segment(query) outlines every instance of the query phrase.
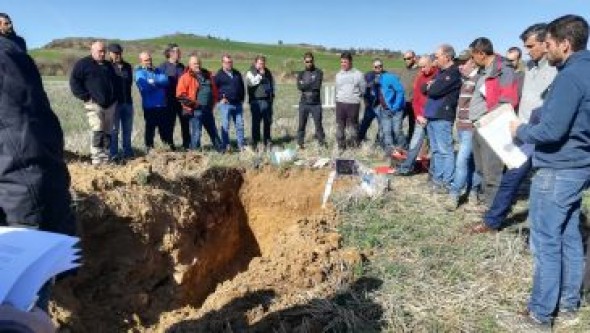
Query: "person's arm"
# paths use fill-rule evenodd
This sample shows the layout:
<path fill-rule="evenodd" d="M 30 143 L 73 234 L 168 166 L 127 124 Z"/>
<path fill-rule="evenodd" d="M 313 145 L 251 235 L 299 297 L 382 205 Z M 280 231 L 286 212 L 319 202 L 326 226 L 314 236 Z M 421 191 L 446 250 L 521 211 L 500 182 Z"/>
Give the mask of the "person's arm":
<path fill-rule="evenodd" d="M 583 91 L 576 81 L 572 77 L 564 76 L 559 76 L 555 81 L 553 85 L 553 90 L 546 100 L 542 108 L 540 122 L 536 124 L 522 124 L 517 128 L 516 133 L 517 138 L 523 142 L 538 145 L 549 144 L 561 141 L 570 131 L 580 105 L 584 96 Z"/>
<path fill-rule="evenodd" d="M 48 315 L 40 309 L 36 308 L 29 312 L 22 311 L 8 305 L 0 305 L 0 332 L 19 332 L 25 329 L 29 330 L 35 333 L 52 333 L 56 331 L 56 329 Z"/>
<path fill-rule="evenodd" d="M 460 88 L 461 82 L 460 73 L 457 71 L 453 71 L 449 73 L 444 73 L 438 76 L 427 88 L 427 95 L 432 98 L 439 98 L 443 97 L 452 91 Z"/>
<path fill-rule="evenodd" d="M 405 92 L 402 84 L 398 78 L 392 75 L 390 76 L 392 76 L 390 84 L 395 93 L 394 98 L 395 98 L 392 106 L 393 110 L 399 110 L 403 109 L 405 105 L 404 101 L 405 97 Z"/>
<path fill-rule="evenodd" d="M 163 72 L 156 70 L 154 79 L 155 81 L 155 85 L 160 88 L 168 88 L 169 84 L 169 77 Z"/>
<path fill-rule="evenodd" d="M 75 97 L 85 102 L 89 101 L 91 99 L 90 94 L 86 88 L 84 84 L 84 74 L 81 61 L 78 61 L 74 66 L 71 73 L 69 82 L 71 91 Z"/>
<path fill-rule="evenodd" d="M 135 81 L 139 91 L 142 92 L 148 92 L 154 90 L 155 88 L 154 84 L 149 83 L 147 73 L 147 71 L 142 69 L 137 69 L 135 73 Z"/>
<path fill-rule="evenodd" d="M 361 96 L 364 96 L 365 93 L 367 88 L 367 83 L 363 74 L 359 71 L 358 74 L 357 79 L 359 82 L 359 89 L 361 93 Z"/>
<path fill-rule="evenodd" d="M 238 73 L 238 98 L 241 104 L 242 102 L 243 104 L 245 97 L 245 91 L 243 79 L 241 75 L 241 74 Z"/>

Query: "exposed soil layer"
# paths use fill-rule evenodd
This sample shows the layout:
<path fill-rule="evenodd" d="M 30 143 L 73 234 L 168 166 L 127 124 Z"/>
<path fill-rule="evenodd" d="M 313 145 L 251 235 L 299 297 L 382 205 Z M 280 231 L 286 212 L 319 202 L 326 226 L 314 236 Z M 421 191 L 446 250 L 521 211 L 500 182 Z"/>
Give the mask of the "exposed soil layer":
<path fill-rule="evenodd" d="M 53 317 L 62 327 L 74 332 L 116 332 L 125 331 L 182 332 L 220 332 L 229 329 L 233 331 L 265 332 L 282 325 L 289 332 L 310 324 L 308 315 L 305 320 L 289 320 L 277 314 L 315 299 L 328 298 L 352 279 L 352 267 L 360 262 L 360 255 L 354 251 L 341 248 L 341 238 L 334 228 L 338 217 L 330 210 L 321 210 L 320 202 L 328 172 L 302 169 L 280 170 L 268 168 L 250 171 L 228 168 L 209 167 L 206 158 L 197 154 L 159 153 L 135 160 L 125 166 L 93 167 L 81 162 L 70 162 L 70 168 L 82 240 L 84 264 L 76 275 L 60 280 L 55 289 L 51 310 Z"/>

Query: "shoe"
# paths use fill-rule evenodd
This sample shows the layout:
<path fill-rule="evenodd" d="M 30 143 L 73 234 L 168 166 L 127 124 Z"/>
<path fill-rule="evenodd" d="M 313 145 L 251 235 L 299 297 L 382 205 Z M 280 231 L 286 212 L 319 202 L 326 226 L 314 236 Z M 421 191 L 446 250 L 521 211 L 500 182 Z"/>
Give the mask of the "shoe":
<path fill-rule="evenodd" d="M 576 310 L 560 310 L 554 320 L 554 324 L 559 327 L 562 328 L 573 326 L 577 324 L 578 324 L 579 320 L 578 311 Z"/>
<path fill-rule="evenodd" d="M 494 233 L 498 231 L 497 230 L 490 227 L 486 224 L 483 222 L 477 222 L 477 223 L 470 226 L 469 225 L 469 230 L 471 234 Z"/>
<path fill-rule="evenodd" d="M 543 322 L 540 320 L 532 313 L 527 310 L 524 311 L 520 311 L 516 313 L 500 315 L 498 319 L 499 324 L 509 332 L 536 333 L 552 333 L 552 322 Z"/>

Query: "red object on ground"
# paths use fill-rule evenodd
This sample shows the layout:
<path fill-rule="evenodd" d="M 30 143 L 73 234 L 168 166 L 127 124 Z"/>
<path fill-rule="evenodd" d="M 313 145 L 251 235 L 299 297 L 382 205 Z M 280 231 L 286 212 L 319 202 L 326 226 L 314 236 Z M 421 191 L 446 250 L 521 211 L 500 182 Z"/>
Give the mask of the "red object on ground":
<path fill-rule="evenodd" d="M 374 171 L 378 174 L 394 174 L 396 170 L 397 169 L 387 166 L 378 166 L 374 168 Z"/>
<path fill-rule="evenodd" d="M 395 159 L 401 161 L 406 159 L 407 157 L 407 153 L 405 150 L 397 149 L 395 150 L 394 150 L 391 156 Z"/>

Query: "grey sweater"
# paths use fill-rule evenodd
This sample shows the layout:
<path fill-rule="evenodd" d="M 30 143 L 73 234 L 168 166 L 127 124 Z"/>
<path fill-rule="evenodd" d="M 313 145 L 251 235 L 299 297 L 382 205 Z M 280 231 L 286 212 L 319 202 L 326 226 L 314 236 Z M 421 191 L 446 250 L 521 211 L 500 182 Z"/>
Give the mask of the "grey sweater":
<path fill-rule="evenodd" d="M 355 104 L 360 104 L 362 99 L 362 95 L 366 88 L 366 83 L 363 74 L 358 70 L 352 67 L 350 70 L 346 71 L 341 70 L 336 74 L 335 93 L 336 102 Z"/>

